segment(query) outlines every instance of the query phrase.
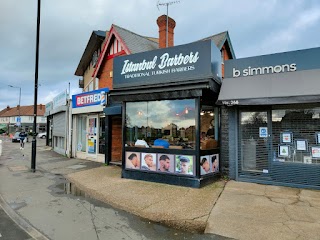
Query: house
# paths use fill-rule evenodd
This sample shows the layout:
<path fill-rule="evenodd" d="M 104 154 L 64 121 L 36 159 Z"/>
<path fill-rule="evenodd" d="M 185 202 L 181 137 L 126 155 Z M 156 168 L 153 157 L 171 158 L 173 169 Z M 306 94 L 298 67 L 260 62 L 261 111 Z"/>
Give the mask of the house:
<path fill-rule="evenodd" d="M 34 105 L 26 106 L 19 106 L 14 107 L 8 107 L 0 111 L 0 124 L 5 124 L 8 133 L 13 133 L 20 130 L 23 130 L 27 132 L 33 132 L 34 112 Z M 45 107 L 42 103 L 37 106 L 37 116 L 36 120 L 37 122 L 36 131 L 37 133 L 46 131 L 46 118 L 44 115 Z"/>

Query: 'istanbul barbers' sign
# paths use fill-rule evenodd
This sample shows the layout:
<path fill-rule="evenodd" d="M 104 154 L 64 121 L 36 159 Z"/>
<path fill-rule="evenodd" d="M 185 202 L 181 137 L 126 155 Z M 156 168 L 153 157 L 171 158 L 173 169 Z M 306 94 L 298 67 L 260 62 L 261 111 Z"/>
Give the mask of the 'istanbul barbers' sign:
<path fill-rule="evenodd" d="M 114 70 L 113 80 L 114 88 L 118 88 L 132 86 L 156 84 L 169 82 L 173 82 L 205 78 L 215 78 L 220 79 L 221 75 L 220 64 L 220 52 L 214 44 L 209 40 L 180 46 L 135 54 L 115 58 L 113 70 Z"/>

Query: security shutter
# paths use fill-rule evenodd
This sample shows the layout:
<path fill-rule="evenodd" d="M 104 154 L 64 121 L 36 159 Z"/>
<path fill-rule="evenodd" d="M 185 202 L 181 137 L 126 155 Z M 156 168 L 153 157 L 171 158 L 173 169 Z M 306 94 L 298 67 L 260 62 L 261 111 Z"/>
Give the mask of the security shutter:
<path fill-rule="evenodd" d="M 239 176 L 257 176 L 262 177 L 268 175 L 269 171 L 269 153 L 268 151 L 269 147 L 268 136 L 261 137 L 259 133 L 260 128 L 268 128 L 268 116 L 267 111 L 256 111 L 244 110 L 240 111 L 239 128 L 239 151 L 238 172 Z"/>
<path fill-rule="evenodd" d="M 271 176 L 274 181 L 283 182 L 289 184 L 300 184 L 308 186 L 315 186 L 320 187 L 320 159 L 318 154 L 312 154 L 312 149 L 320 147 L 320 143 L 317 139 L 317 135 L 320 131 L 320 108 L 306 105 L 293 108 L 293 106 L 289 106 L 285 108 L 272 110 L 272 163 Z M 280 152 L 281 150 L 279 146 L 285 146 L 285 149 L 289 149 L 287 156 Z M 283 134 L 287 134 L 289 138 L 287 141 L 283 142 L 284 138 Z"/>
<path fill-rule="evenodd" d="M 66 131 L 66 112 L 61 112 L 54 115 L 53 116 L 53 136 L 65 137 Z"/>

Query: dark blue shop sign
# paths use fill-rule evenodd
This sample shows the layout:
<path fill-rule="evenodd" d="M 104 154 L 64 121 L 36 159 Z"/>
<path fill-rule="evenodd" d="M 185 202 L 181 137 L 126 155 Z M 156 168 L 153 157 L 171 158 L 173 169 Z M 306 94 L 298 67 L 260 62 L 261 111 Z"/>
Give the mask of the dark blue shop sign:
<path fill-rule="evenodd" d="M 246 77 L 269 74 L 275 74 L 287 72 L 304 71 L 302 70 L 320 69 L 320 63 L 319 59 L 320 53 L 320 48 L 314 48 L 308 49 L 295 51 L 272 54 L 246 58 L 229 60 L 225 62 L 225 78 L 229 78 Z"/>
<path fill-rule="evenodd" d="M 221 78 L 221 55 L 219 50 L 211 40 L 207 40 L 169 48 L 159 49 L 152 51 L 117 57 L 114 59 L 113 74 L 113 85 L 114 89 L 124 87 L 158 84 L 165 83 L 198 79 L 213 78 L 220 82 Z"/>
<path fill-rule="evenodd" d="M 96 90 L 82 93 L 74 95 L 72 95 L 72 108 L 77 108 L 90 106 L 99 105 L 106 105 L 106 93 L 109 92 L 109 88 L 103 88 Z"/>

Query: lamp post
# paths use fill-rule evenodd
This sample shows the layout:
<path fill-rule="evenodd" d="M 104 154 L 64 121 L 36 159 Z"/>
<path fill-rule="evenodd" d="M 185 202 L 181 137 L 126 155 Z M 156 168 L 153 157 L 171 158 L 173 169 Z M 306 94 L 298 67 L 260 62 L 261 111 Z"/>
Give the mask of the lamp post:
<path fill-rule="evenodd" d="M 39 50 L 40 30 L 40 14 L 41 4 L 41 0 L 38 0 L 37 9 L 37 26 L 36 45 L 36 50 L 35 69 L 35 76 L 34 95 L 34 113 L 33 132 L 32 147 L 31 166 L 31 171 L 34 172 L 36 171 L 36 131 L 37 111 L 37 106 L 38 86 L 38 76 Z"/>
<path fill-rule="evenodd" d="M 19 115 L 20 125 L 21 123 L 21 117 L 20 113 L 21 103 L 21 87 L 14 86 L 12 85 L 8 85 L 9 87 L 14 88 L 19 88 L 19 101 L 18 106 L 19 104 L 19 110 L 18 108 Z"/>

